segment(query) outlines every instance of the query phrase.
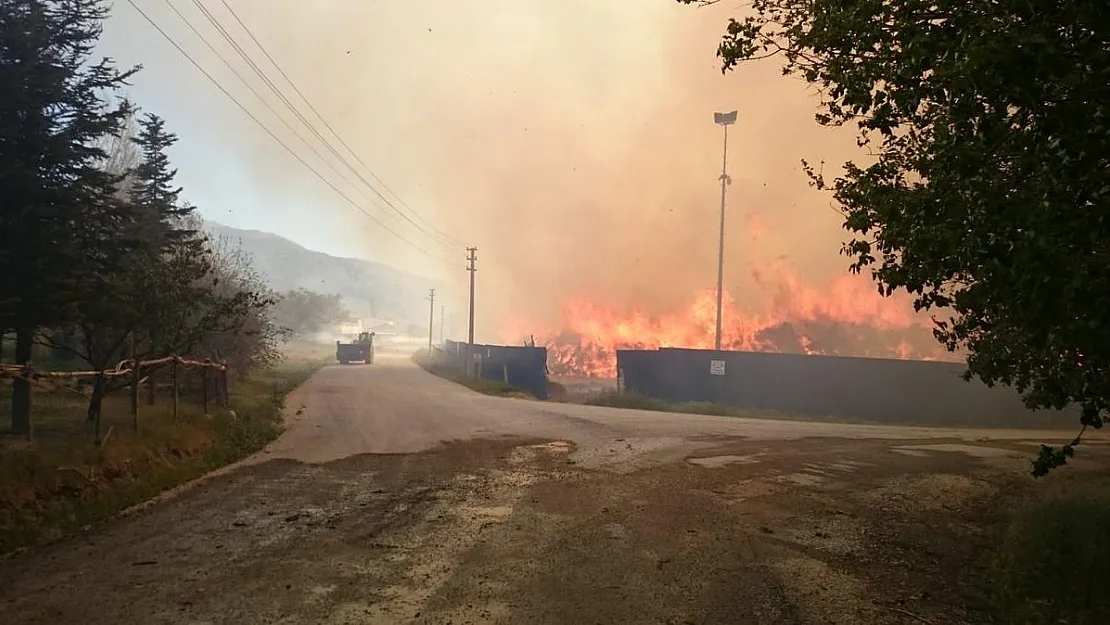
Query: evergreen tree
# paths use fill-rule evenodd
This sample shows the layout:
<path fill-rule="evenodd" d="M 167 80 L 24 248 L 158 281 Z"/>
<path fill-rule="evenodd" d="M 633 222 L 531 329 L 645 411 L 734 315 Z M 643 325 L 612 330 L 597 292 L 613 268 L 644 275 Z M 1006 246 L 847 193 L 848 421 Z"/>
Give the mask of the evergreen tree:
<path fill-rule="evenodd" d="M 201 280 L 212 271 L 203 235 L 188 225 L 194 222 L 195 207 L 180 201 L 181 188 L 175 185 L 176 169 L 171 166 L 167 151 L 177 142 L 177 137 L 166 129 L 164 119 L 148 113 L 140 122 L 140 131 L 134 142 L 141 151 L 141 162 L 135 170 L 130 200 L 140 215 L 138 223 L 139 233 L 144 242 L 141 262 L 136 262 L 134 266 L 137 272 L 132 278 L 138 286 L 134 294 L 134 307 L 140 316 L 139 323 L 145 335 L 145 354 L 157 356 L 178 349 L 192 307 L 208 294 Z"/>
<path fill-rule="evenodd" d="M 177 170 L 171 166 L 167 152 L 177 141 L 177 136 L 167 131 L 163 119 L 153 114 L 147 114 L 139 123 L 141 132 L 132 140 L 141 151 L 141 161 L 134 173 L 134 183 L 130 190 L 131 202 L 144 211 L 151 235 L 157 238 L 155 249 L 169 253 L 182 244 L 198 251 L 202 246 L 202 240 L 197 231 L 187 227 L 187 217 L 193 214 L 194 207 L 179 202 L 181 188 L 174 185 Z"/>
<path fill-rule="evenodd" d="M 104 97 L 120 88 L 135 70 L 120 72 L 109 58 L 94 62 L 90 58 L 108 10 L 101 0 L 0 0 L 0 295 L 0 327 L 16 333 L 15 363 L 28 364 L 36 329 L 62 325 L 76 318 L 79 303 L 97 294 L 126 256 L 127 246 L 119 244 L 118 235 L 127 218 L 114 197 L 118 178 L 101 167 L 104 158 L 103 138 L 117 132 L 129 109 L 126 102 L 111 104 Z M 27 432 L 30 426 L 30 386 L 25 380 L 15 380 L 12 398 L 12 431 Z"/>

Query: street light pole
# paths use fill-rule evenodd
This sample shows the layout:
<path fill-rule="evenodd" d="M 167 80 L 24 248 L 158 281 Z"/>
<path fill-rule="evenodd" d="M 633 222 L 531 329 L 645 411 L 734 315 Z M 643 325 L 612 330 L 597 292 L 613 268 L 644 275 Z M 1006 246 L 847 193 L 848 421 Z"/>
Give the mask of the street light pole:
<path fill-rule="evenodd" d="M 727 161 L 728 127 L 736 122 L 738 112 L 734 110 L 728 113 L 714 113 L 714 120 L 717 125 L 723 126 L 724 132 L 724 139 L 722 159 L 722 168 L 720 177 L 721 185 L 718 266 L 717 280 L 715 350 L 721 352 L 722 340 L 723 284 L 723 263 L 725 224 L 726 194 L 727 186 L 731 181 L 727 173 Z"/>

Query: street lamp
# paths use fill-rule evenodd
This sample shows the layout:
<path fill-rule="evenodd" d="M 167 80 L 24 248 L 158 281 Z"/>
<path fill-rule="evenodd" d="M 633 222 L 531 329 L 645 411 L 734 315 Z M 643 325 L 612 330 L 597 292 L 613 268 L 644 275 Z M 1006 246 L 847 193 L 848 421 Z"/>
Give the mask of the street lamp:
<path fill-rule="evenodd" d="M 736 122 L 738 112 L 735 110 L 727 113 L 714 112 L 714 120 L 717 125 L 723 126 L 724 132 L 724 144 L 722 160 L 722 168 L 720 176 L 721 186 L 720 220 L 718 266 L 717 285 L 715 350 L 720 352 L 722 340 L 723 277 L 723 262 L 725 223 L 726 189 L 731 180 L 727 173 L 727 163 L 728 127 Z"/>

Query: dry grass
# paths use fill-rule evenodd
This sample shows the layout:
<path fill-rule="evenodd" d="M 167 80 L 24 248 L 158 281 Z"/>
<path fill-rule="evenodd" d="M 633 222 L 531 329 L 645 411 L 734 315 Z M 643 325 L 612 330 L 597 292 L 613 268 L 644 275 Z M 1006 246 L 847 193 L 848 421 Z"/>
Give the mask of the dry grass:
<path fill-rule="evenodd" d="M 334 343 L 323 343 L 303 341 L 297 341 L 286 346 L 283 350 L 283 354 L 288 361 L 312 362 L 329 363 L 335 361 L 336 347 Z"/>
<path fill-rule="evenodd" d="M 255 452 L 280 433 L 281 406 L 286 393 L 305 380 L 321 364 L 319 360 L 292 359 L 269 370 L 232 382 L 230 408 L 212 406 L 207 416 L 198 404 L 182 401 L 178 421 L 173 421 L 171 400 L 163 398 L 152 407 L 141 402 L 138 432 L 133 429 L 127 393 L 105 398 L 102 431 L 111 431 L 103 447 L 93 445 L 93 432 L 85 420 L 87 399 L 72 390 L 35 389 L 33 411 L 35 434 L 33 443 L 10 436 L 0 439 L 0 553 L 57 539 L 189 480 Z M 5 387 L 0 393 L 5 423 L 11 387 Z"/>
<path fill-rule="evenodd" d="M 839 418 L 793 414 L 776 411 L 747 409 L 709 402 L 690 402 L 672 403 L 640 394 L 613 390 L 602 392 L 587 398 L 582 402 L 588 405 L 601 406 L 636 410 L 717 416 L 799 421 L 834 421 L 840 423 L 867 423 L 859 419 Z"/>
<path fill-rule="evenodd" d="M 412 358 L 413 362 L 429 373 L 463 386 L 480 393 L 493 396 L 527 399 L 534 399 L 533 395 L 528 391 L 501 381 L 482 378 L 472 378 L 468 377 L 441 358 L 435 355 L 429 356 L 427 349 L 416 352 Z"/>

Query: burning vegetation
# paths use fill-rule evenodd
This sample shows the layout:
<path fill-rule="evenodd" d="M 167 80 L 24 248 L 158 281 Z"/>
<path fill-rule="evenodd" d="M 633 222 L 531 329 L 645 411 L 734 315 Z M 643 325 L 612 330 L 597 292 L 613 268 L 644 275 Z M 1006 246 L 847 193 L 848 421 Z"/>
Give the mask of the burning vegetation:
<path fill-rule="evenodd" d="M 726 291 L 722 317 L 722 347 L 728 350 L 929 360 L 960 360 L 962 356 L 948 352 L 932 337 L 930 317 L 915 312 L 908 296 L 881 297 L 870 282 L 861 276 L 841 276 L 822 289 L 804 284 L 793 274 L 780 268 L 772 278 L 756 273 L 757 282 L 768 291 L 765 305 L 758 307 L 733 300 Z M 615 353 L 617 349 L 653 349 L 664 347 L 710 349 L 714 346 L 716 306 L 715 288 L 699 290 L 685 310 L 653 315 L 642 309 L 619 309 L 581 296 L 563 305 L 561 328 L 535 333 L 536 344 L 548 347 L 550 371 L 553 375 L 599 377 L 615 377 Z"/>

